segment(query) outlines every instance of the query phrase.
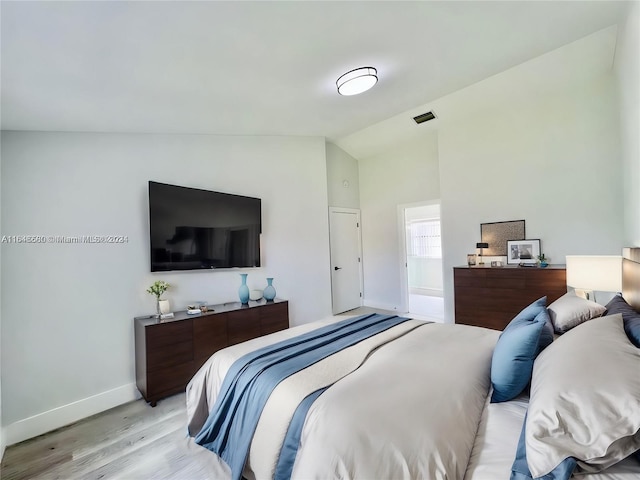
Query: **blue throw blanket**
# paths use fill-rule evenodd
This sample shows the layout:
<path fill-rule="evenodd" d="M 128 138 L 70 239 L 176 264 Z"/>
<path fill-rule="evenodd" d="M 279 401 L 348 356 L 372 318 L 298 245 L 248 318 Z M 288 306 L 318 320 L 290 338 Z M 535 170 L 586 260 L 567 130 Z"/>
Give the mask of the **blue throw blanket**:
<path fill-rule="evenodd" d="M 219 455 L 230 467 L 233 480 L 240 480 L 254 433 L 263 408 L 275 387 L 283 380 L 293 374 L 343 349 L 351 346 L 408 320 L 401 317 L 376 314 L 370 314 L 328 325 L 302 335 L 261 348 L 240 358 L 230 368 L 223 382 L 217 399 L 205 424 L 195 438 L 196 442 Z"/>
<path fill-rule="evenodd" d="M 308 411 L 313 403 L 328 387 L 315 390 L 303 400 L 296 409 L 292 418 L 283 443 L 274 474 L 274 480 L 287 480 L 291 478 L 292 472 L 300 441 L 302 430 Z"/>

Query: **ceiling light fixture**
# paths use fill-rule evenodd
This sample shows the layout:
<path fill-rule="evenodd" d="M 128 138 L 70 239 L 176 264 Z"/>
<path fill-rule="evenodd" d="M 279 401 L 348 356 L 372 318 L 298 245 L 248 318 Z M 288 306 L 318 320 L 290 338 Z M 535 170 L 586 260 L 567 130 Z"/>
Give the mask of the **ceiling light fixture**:
<path fill-rule="evenodd" d="M 338 91 L 341 95 L 348 96 L 362 93 L 373 87 L 378 82 L 377 71 L 374 67 L 361 67 L 348 72 L 339 77 L 336 83 Z"/>

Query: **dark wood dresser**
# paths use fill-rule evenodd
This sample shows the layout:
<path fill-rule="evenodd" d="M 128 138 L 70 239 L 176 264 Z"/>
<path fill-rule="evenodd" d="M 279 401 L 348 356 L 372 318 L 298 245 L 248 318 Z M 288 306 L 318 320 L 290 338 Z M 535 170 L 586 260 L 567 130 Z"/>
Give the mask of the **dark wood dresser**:
<path fill-rule="evenodd" d="M 145 399 L 153 406 L 160 399 L 184 390 L 188 382 L 196 372 L 214 352 L 231 345 L 281 330 L 289 328 L 288 301 L 277 299 L 273 302 L 261 301 L 250 301 L 248 306 L 243 306 L 238 302 L 210 306 L 208 312 L 189 316 L 186 312 L 176 312 L 174 318 L 162 320 L 154 318 L 135 318 L 135 362 L 137 386 Z"/>
<path fill-rule="evenodd" d="M 547 296 L 547 305 L 567 292 L 565 265 L 550 265 L 546 268 L 509 266 L 505 267 L 454 267 L 455 323 L 478 326 L 501 330 L 526 306 L 543 296 Z"/>

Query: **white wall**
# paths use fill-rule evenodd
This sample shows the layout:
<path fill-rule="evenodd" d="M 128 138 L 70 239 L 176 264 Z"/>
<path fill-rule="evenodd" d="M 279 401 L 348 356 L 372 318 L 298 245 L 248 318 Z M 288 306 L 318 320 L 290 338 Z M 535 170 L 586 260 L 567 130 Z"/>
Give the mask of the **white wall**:
<path fill-rule="evenodd" d="M 0 461 L 1 461 L 4 453 L 6 444 L 4 426 L 2 414 L 2 320 L 2 281 L 0 274 Z M 0 199 L 1 197 L 1 188 L 2 156 L 0 153 Z M 2 258 L 2 244 L 0 241 L 0 273 L 2 270 L 1 260 Z M 1 209 L 0 207 L 0 232 L 1 230 L 2 220 Z"/>
<path fill-rule="evenodd" d="M 154 297 L 144 291 L 155 280 L 164 279 L 174 286 L 166 295 L 174 307 L 184 308 L 191 299 L 219 303 L 236 300 L 240 279 L 237 270 L 150 274 L 149 263 L 147 180 L 261 197 L 263 210 L 262 269 L 247 269 L 250 288 L 266 286 L 265 277 L 273 277 L 278 296 L 289 300 L 290 321 L 294 325 L 313 321 L 331 314 L 325 140 L 321 138 L 57 133 L 2 132 L 2 235 L 66 235 L 99 234 L 128 235 L 129 243 L 117 245 L 4 244 L 2 324 L 3 411 L 9 444 L 33 434 L 45 424 L 50 428 L 81 410 L 84 415 L 134 398 L 133 316 L 154 313 Z"/>
<path fill-rule="evenodd" d="M 625 22 L 619 25 L 614 67 L 618 91 L 618 102 L 620 113 L 621 135 L 621 146 L 623 163 L 624 179 L 625 246 L 640 246 L 640 135 L 640 76 L 640 5 L 638 1 L 629 3 L 629 11 Z"/>
<path fill-rule="evenodd" d="M 400 240 L 398 236 L 398 205 L 438 199 L 440 194 L 438 163 L 438 145 L 436 133 L 425 130 L 424 136 L 375 156 L 359 161 L 360 185 L 360 199 L 362 228 L 364 285 L 364 305 L 400 311 L 403 303 L 401 296 L 400 283 L 403 272 L 400 267 Z"/>
<path fill-rule="evenodd" d="M 327 174 L 328 200 L 330 206 L 356 209 L 360 208 L 359 191 L 359 182 L 358 161 L 339 147 L 327 141 L 326 146 Z"/>
<path fill-rule="evenodd" d="M 561 90 L 537 94 L 530 91 L 518 99 L 513 93 L 506 102 L 498 96 L 490 99 L 494 106 L 465 119 L 442 124 L 439 130 L 440 182 L 442 194 L 442 228 L 444 251 L 445 295 L 445 321 L 453 321 L 453 266 L 466 264 L 466 253 L 472 253 L 479 238 L 480 223 L 521 219 L 526 219 L 526 237 L 541 239 L 543 251 L 553 263 L 563 263 L 566 254 L 618 254 L 623 245 L 623 223 L 622 172 L 619 149 L 618 122 L 613 77 L 610 72 Z M 482 95 L 482 88 L 476 88 L 477 95 Z"/>

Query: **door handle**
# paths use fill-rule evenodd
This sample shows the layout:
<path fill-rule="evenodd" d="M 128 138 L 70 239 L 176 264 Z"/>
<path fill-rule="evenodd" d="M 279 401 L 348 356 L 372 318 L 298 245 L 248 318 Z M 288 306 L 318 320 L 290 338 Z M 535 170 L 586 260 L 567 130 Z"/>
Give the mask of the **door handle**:
<path fill-rule="evenodd" d="M 336 267 L 338 266 L 334 267 L 334 271 L 340 270 L 342 268 L 340 267 Z"/>

